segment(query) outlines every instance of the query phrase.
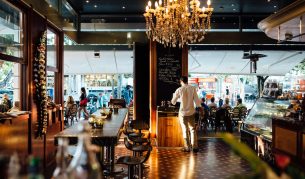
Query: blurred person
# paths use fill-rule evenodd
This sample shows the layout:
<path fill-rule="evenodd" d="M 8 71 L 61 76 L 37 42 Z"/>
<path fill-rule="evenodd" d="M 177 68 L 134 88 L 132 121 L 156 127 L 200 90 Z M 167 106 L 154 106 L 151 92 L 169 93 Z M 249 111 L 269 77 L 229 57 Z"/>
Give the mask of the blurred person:
<path fill-rule="evenodd" d="M 102 108 L 104 103 L 103 100 L 104 102 L 103 96 L 104 96 L 102 92 L 100 94 L 99 92 L 98 101 L 99 108 Z"/>
<path fill-rule="evenodd" d="M 129 105 L 131 98 L 131 94 L 130 94 L 131 92 L 130 88 L 132 87 L 129 85 L 128 84 L 123 92 L 123 95 L 126 102 L 126 105 Z"/>
<path fill-rule="evenodd" d="M 11 112 L 16 112 L 20 111 L 20 102 L 19 101 L 15 101 L 13 107 L 8 111 Z"/>
<path fill-rule="evenodd" d="M 86 108 L 87 106 L 88 101 L 85 88 L 83 86 L 81 89 L 81 93 L 79 106 L 79 110 L 78 114 L 79 120 L 81 116 L 81 112 L 83 111 L 85 115 L 85 119 L 88 119 L 89 118 L 89 114 Z"/>
<path fill-rule="evenodd" d="M 242 99 L 240 98 L 238 98 L 237 101 L 237 106 L 235 106 L 239 108 L 246 107 L 242 102 Z"/>
<path fill-rule="evenodd" d="M 201 108 L 200 100 L 196 92 L 196 88 L 194 86 L 188 85 L 188 78 L 185 76 L 181 76 L 180 81 L 181 87 L 178 88 L 173 95 L 171 102 L 174 106 L 178 100 L 179 98 L 180 100 L 179 117 L 180 124 L 182 129 L 184 141 L 184 148 L 181 150 L 184 152 L 190 152 L 191 148 L 194 152 L 198 152 L 198 148 L 197 133 L 195 125 L 195 108 L 194 104 L 198 107 L 201 112 L 202 110 L 202 106 Z"/>
<path fill-rule="evenodd" d="M 220 108 L 223 104 L 223 99 L 221 98 L 219 98 L 218 105 Z"/>
<path fill-rule="evenodd" d="M 228 103 L 230 103 L 230 99 L 229 98 L 225 98 L 225 105 L 224 103 L 221 107 L 225 109 L 230 108 L 231 108 L 231 105 Z"/>
<path fill-rule="evenodd" d="M 6 93 L 4 93 L 2 99 L 2 104 L 5 105 L 8 110 L 12 108 L 12 103 L 10 99 L 9 98 L 8 94 Z"/>
<path fill-rule="evenodd" d="M 211 101 L 208 105 L 209 108 L 213 107 L 212 108 L 214 107 L 217 108 L 217 104 L 215 102 L 215 98 L 213 97 L 209 100 Z"/>
<path fill-rule="evenodd" d="M 201 98 L 201 107 L 203 107 L 203 109 L 208 110 L 209 110 L 209 108 L 207 104 L 206 106 L 205 99 L 206 98 Z"/>
<path fill-rule="evenodd" d="M 47 96 L 47 107 L 49 108 L 53 108 L 57 105 L 53 102 L 53 100 L 51 96 Z"/>
<path fill-rule="evenodd" d="M 72 96 L 68 96 L 67 100 L 65 104 L 65 108 L 66 106 L 69 110 L 75 103 L 74 98 Z"/>

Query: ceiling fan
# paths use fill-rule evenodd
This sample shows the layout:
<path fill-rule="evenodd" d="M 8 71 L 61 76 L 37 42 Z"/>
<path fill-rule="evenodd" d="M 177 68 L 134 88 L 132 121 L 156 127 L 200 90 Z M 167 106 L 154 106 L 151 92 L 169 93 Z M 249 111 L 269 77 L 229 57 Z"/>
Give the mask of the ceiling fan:
<path fill-rule="evenodd" d="M 257 69 L 257 62 L 259 59 L 260 58 L 266 57 L 268 55 L 253 53 L 255 54 L 252 54 L 252 50 L 248 50 L 250 51 L 244 51 L 244 55 L 243 55 L 242 59 L 250 59 L 250 73 L 256 73 Z"/>

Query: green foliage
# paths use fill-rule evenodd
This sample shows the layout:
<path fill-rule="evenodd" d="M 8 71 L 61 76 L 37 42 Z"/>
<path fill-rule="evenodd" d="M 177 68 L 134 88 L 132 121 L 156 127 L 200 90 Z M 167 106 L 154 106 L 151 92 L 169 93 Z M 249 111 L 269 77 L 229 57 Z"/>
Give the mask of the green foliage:
<path fill-rule="evenodd" d="M 11 62 L 4 61 L 1 67 L 0 68 L 0 81 L 3 81 L 7 76 L 12 69 L 13 67 L 13 63 Z"/>

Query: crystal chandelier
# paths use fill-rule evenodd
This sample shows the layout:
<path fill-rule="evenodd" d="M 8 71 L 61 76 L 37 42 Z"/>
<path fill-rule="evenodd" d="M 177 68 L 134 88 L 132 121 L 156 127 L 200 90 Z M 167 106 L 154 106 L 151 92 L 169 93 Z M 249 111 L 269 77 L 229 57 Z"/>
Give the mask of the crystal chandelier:
<path fill-rule="evenodd" d="M 155 6 L 153 9 L 151 1 L 148 1 L 144 15 L 146 19 L 146 32 L 149 39 L 156 41 L 166 46 L 174 47 L 179 46 L 180 48 L 187 44 L 192 43 L 200 42 L 203 40 L 207 30 L 210 29 L 210 20 L 213 9 L 211 6 L 211 1 L 207 0 L 207 7 L 200 8 L 200 0 L 164 0 L 164 3 L 160 0 L 155 2 Z"/>

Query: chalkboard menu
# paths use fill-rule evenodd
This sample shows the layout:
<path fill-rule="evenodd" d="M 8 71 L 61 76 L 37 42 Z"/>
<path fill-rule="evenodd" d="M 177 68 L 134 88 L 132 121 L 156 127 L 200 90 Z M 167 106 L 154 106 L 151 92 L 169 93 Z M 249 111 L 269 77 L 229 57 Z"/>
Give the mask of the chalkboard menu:
<path fill-rule="evenodd" d="M 178 87 L 180 87 L 180 83 L 179 80 L 181 76 L 182 72 L 182 49 L 178 48 L 172 48 L 166 47 L 166 49 L 163 45 L 157 44 L 157 105 L 159 106 L 161 105 L 161 101 L 167 101 L 172 99 L 173 94 Z"/>

